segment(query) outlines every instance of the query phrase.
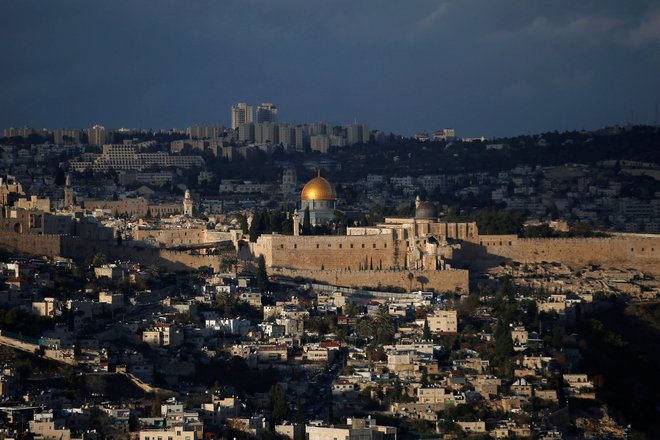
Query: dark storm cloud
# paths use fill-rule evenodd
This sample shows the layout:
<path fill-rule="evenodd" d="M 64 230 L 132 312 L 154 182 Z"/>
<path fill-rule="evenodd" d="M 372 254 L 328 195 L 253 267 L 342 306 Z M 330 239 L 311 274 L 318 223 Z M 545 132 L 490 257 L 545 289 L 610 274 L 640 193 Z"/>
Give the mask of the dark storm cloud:
<path fill-rule="evenodd" d="M 629 120 L 652 123 L 654 103 L 660 96 L 660 8 L 655 1 L 556 1 L 552 2 L 471 0 L 451 1 L 294 1 L 126 0 L 90 1 L 0 0 L 0 125 L 14 125 L 83 127 L 98 123 L 113 126 L 162 128 L 204 122 L 228 123 L 230 103 L 272 101 L 280 107 L 281 118 L 298 123 L 319 120 L 340 123 L 361 119 L 375 128 L 407 134 L 451 126 L 463 134 L 488 136 L 557 129 L 590 128 Z"/>

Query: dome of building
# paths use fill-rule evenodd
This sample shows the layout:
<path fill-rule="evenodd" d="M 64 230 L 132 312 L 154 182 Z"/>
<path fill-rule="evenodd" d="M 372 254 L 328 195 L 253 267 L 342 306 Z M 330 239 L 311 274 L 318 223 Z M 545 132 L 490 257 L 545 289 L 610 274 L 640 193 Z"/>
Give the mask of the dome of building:
<path fill-rule="evenodd" d="M 303 188 L 301 195 L 301 200 L 319 200 L 332 201 L 336 200 L 336 192 L 333 186 L 324 178 L 319 175 L 306 183 Z"/>
<path fill-rule="evenodd" d="M 429 202 L 421 202 L 416 206 L 415 217 L 417 219 L 434 219 L 438 218 L 438 211 L 435 205 Z"/>

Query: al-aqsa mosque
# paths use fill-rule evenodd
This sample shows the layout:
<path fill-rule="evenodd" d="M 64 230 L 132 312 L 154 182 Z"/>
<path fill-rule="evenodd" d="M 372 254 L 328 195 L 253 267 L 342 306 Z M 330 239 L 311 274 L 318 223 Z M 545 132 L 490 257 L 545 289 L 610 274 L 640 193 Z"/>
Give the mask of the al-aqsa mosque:
<path fill-rule="evenodd" d="M 311 224 L 316 225 L 333 220 L 336 207 L 337 196 L 334 188 L 329 181 L 322 177 L 319 170 L 317 176 L 306 183 L 303 188 L 301 194 L 301 218 L 303 213 L 307 208 L 309 211 Z"/>

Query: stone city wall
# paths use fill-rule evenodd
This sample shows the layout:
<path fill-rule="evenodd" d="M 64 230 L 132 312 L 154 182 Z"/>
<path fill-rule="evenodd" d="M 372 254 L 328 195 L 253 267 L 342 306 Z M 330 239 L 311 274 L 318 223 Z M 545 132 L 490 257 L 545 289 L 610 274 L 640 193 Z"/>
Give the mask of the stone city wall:
<path fill-rule="evenodd" d="M 251 250 L 254 256 L 264 255 L 267 267 L 284 267 L 296 269 L 319 270 L 346 270 L 373 269 L 389 269 L 402 266 L 405 260 L 405 250 L 395 250 L 396 243 L 391 235 L 341 236 L 289 236 L 273 234 L 274 235 L 262 235 L 256 242 L 251 244 Z"/>
<path fill-rule="evenodd" d="M 133 240 L 151 242 L 162 244 L 167 247 L 202 244 L 232 239 L 230 233 L 226 232 L 213 231 L 205 229 L 187 229 L 137 229 L 132 232 Z"/>
<path fill-rule="evenodd" d="M 221 259 L 218 255 L 195 255 L 188 252 L 162 249 L 150 247 L 129 245 L 119 246 L 113 241 L 93 241 L 80 239 L 76 237 L 64 237 L 64 245 L 63 256 L 73 258 L 91 258 L 99 252 L 103 253 L 108 261 L 119 259 L 136 261 L 144 265 L 153 265 L 162 266 L 170 270 L 177 270 L 196 269 L 206 265 L 219 271 Z"/>
<path fill-rule="evenodd" d="M 297 270 L 281 268 L 274 268 L 267 270 L 270 276 L 283 276 L 292 278 L 299 277 L 319 282 L 323 282 L 338 286 L 359 288 L 364 287 L 372 288 L 376 290 L 385 286 L 396 286 L 407 290 L 412 286 L 407 274 L 413 273 L 412 289 L 421 289 L 423 280 L 424 289 L 433 289 L 438 292 L 451 291 L 469 292 L 469 274 L 467 270 L 448 270 L 436 271 L 424 270 L 420 271 L 372 270 L 357 271 L 337 270 Z"/>
<path fill-rule="evenodd" d="M 197 269 L 203 266 L 208 266 L 220 271 L 221 257 L 217 255 L 196 255 L 183 251 L 177 251 L 138 246 L 118 246 L 115 241 L 88 240 L 70 236 L 20 234 L 3 230 L 0 234 L 0 247 L 9 251 L 29 255 L 53 257 L 58 256 L 79 259 L 91 259 L 98 253 L 103 253 L 108 261 L 119 259 L 136 261 L 144 265 L 156 265 L 165 267 L 171 270 Z"/>
<path fill-rule="evenodd" d="M 593 264 L 609 267 L 632 268 L 660 275 L 660 235 L 636 235 L 628 234 L 602 238 L 543 238 L 533 239 L 517 238 L 510 236 L 500 239 L 496 236 L 480 237 L 483 243 L 483 248 L 489 257 L 523 263 L 558 262 L 577 267 Z"/>
<path fill-rule="evenodd" d="M 24 254 L 35 255 L 42 255 L 53 256 L 60 255 L 61 251 L 61 235 L 33 235 L 23 234 L 7 231 L 0 231 L 0 247 L 8 251 Z"/>

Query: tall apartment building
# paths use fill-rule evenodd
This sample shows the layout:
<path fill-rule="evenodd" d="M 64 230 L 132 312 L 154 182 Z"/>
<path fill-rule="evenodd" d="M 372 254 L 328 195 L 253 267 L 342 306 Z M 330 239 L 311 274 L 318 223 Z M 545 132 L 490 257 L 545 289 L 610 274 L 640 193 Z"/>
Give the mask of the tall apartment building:
<path fill-rule="evenodd" d="M 295 147 L 295 141 L 296 135 L 295 126 L 288 124 L 279 124 L 279 143 L 286 147 Z"/>
<path fill-rule="evenodd" d="M 88 130 L 88 142 L 90 145 L 101 146 L 112 142 L 112 132 L 108 129 L 100 125 L 96 125 L 89 129 Z"/>
<path fill-rule="evenodd" d="M 310 138 L 310 147 L 312 151 L 320 151 L 323 155 L 327 153 L 330 147 L 330 137 L 323 135 L 312 135 Z"/>
<path fill-rule="evenodd" d="M 257 107 L 256 114 L 256 123 L 267 122 L 277 122 L 277 117 L 278 109 L 274 104 L 270 103 L 262 103 Z"/>
<path fill-rule="evenodd" d="M 231 107 L 231 126 L 234 130 L 238 129 L 241 125 L 251 123 L 253 122 L 253 108 L 245 103 L 237 103 Z"/>
<path fill-rule="evenodd" d="M 57 129 L 53 131 L 54 135 L 54 142 L 56 145 L 73 144 L 77 145 L 81 143 L 81 134 L 80 130 L 74 129 Z"/>
<path fill-rule="evenodd" d="M 191 140 L 196 139 L 217 139 L 222 136 L 224 131 L 224 127 L 220 125 L 193 125 L 186 130 Z"/>
<path fill-rule="evenodd" d="M 4 137 L 19 137 L 26 138 L 38 132 L 33 128 L 27 127 L 23 127 L 17 128 L 11 127 L 9 128 L 5 128 L 3 133 Z"/>
<path fill-rule="evenodd" d="M 254 138 L 256 143 L 266 143 L 275 144 L 279 143 L 279 132 L 278 125 L 270 122 L 257 122 L 254 126 Z"/>
<path fill-rule="evenodd" d="M 370 132 L 367 124 L 351 124 L 347 126 L 347 142 L 349 145 L 359 143 L 364 143 L 368 142 L 370 137 Z"/>
<path fill-rule="evenodd" d="M 250 122 L 251 123 L 243 123 L 238 126 L 238 140 L 242 142 L 253 142 L 255 139 L 255 124 Z"/>
<path fill-rule="evenodd" d="M 302 126 L 296 126 L 295 129 L 295 147 L 296 151 L 304 151 L 305 146 L 307 146 L 309 141 L 309 137 L 304 127 Z"/>
<path fill-rule="evenodd" d="M 313 123 L 307 124 L 307 128 L 310 136 L 321 135 L 327 135 L 331 134 L 332 130 L 332 125 L 322 122 Z"/>

